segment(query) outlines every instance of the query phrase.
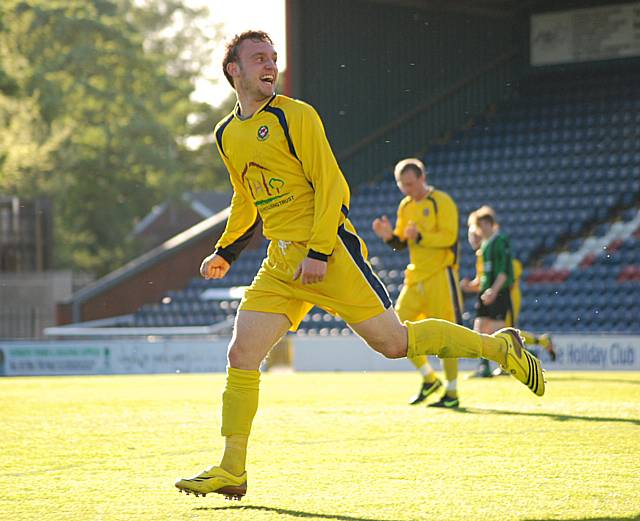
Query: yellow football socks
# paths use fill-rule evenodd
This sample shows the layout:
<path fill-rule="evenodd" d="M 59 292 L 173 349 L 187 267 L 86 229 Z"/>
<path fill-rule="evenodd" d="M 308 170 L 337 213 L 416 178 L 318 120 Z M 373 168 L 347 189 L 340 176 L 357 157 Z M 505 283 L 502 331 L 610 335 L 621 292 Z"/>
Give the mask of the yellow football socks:
<path fill-rule="evenodd" d="M 458 359 L 454 358 L 443 358 L 442 362 L 445 378 L 448 382 L 452 382 L 457 380 L 458 374 Z"/>
<path fill-rule="evenodd" d="M 226 386 L 223 393 L 222 406 L 222 435 L 226 437 L 225 450 L 220 467 L 235 475 L 240 475 L 245 469 L 245 465 L 247 445 L 253 419 L 257 411 L 258 404 L 260 372 L 255 370 L 244 370 L 229 367 Z"/>
<path fill-rule="evenodd" d="M 506 353 L 506 343 L 499 338 L 475 332 L 465 327 L 441 319 L 427 319 L 416 322 L 404 322 L 408 329 L 408 346 L 407 357 L 414 357 L 420 355 L 435 355 L 441 358 L 478 358 L 483 357 L 501 363 L 505 363 Z"/>
<path fill-rule="evenodd" d="M 527 331 L 521 330 L 520 331 L 520 335 L 524 340 L 526 344 L 530 345 L 534 345 L 538 344 L 539 340 L 539 338 L 533 333 Z"/>
<path fill-rule="evenodd" d="M 233 435 L 225 437 L 225 447 L 220 466 L 222 468 L 228 472 L 236 476 L 242 475 L 245 470 L 247 450 L 248 440 L 248 436 L 244 435 Z"/>
<path fill-rule="evenodd" d="M 548 350 L 551 344 L 549 335 L 547 334 L 543 334 L 538 337 L 536 337 L 536 343 L 540 345 L 544 348 Z"/>
<path fill-rule="evenodd" d="M 411 362 L 421 374 L 425 383 L 432 383 L 437 380 L 437 376 L 435 372 L 429 363 L 428 359 L 425 355 L 421 355 L 409 359 Z"/>

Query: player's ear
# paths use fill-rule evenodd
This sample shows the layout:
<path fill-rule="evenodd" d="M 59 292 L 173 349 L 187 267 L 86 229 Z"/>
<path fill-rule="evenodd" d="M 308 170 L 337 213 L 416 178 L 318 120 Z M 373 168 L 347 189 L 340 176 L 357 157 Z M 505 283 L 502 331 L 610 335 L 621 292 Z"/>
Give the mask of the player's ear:
<path fill-rule="evenodd" d="M 235 62 L 229 62 L 226 66 L 226 72 L 232 77 L 233 77 L 238 74 L 239 70 L 239 65 Z"/>

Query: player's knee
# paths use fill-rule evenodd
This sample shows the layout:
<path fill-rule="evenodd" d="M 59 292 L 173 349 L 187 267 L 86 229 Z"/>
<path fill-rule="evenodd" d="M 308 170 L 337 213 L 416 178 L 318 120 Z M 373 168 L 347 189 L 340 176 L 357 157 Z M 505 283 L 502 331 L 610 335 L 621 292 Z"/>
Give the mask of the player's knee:
<path fill-rule="evenodd" d="M 396 359 L 405 357 L 407 352 L 403 353 L 400 349 L 398 349 L 394 346 L 385 346 L 385 348 L 378 350 L 382 355 L 389 359 Z"/>
<path fill-rule="evenodd" d="M 387 358 L 391 359 L 395 359 L 402 358 L 406 356 L 406 347 L 401 344 L 393 342 L 394 343 L 387 343 L 380 346 L 379 352 Z"/>
<path fill-rule="evenodd" d="M 393 331 L 388 332 L 382 336 L 369 340 L 369 343 L 372 348 L 387 358 L 392 359 L 402 358 L 406 356 L 407 350 L 407 340 L 405 328 L 404 327 Z"/>
<path fill-rule="evenodd" d="M 227 354 L 229 365 L 231 367 L 240 368 L 244 368 L 250 360 L 251 351 L 244 346 L 239 341 L 233 341 L 230 345 Z"/>

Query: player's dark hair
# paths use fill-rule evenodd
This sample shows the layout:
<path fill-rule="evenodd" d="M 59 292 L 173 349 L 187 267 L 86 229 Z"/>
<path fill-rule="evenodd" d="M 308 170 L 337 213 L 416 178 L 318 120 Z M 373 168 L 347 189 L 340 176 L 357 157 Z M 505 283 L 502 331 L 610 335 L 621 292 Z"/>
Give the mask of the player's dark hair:
<path fill-rule="evenodd" d="M 490 213 L 483 213 L 481 214 L 477 214 L 476 219 L 477 222 L 487 222 L 489 225 L 494 226 L 496 221 L 495 220 L 494 216 Z"/>
<path fill-rule="evenodd" d="M 225 53 L 222 64 L 223 72 L 226 78 L 234 89 L 235 88 L 232 77 L 227 71 L 227 64 L 238 61 L 238 49 L 241 43 L 245 40 L 252 40 L 256 42 L 265 42 L 273 45 L 273 42 L 270 36 L 264 31 L 249 30 L 238 34 L 237 34 L 226 44 Z"/>

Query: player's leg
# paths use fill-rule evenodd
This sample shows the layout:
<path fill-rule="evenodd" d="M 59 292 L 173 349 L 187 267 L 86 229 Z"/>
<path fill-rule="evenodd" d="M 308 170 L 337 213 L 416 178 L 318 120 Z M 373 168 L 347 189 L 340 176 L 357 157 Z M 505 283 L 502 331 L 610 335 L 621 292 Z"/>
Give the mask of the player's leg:
<path fill-rule="evenodd" d="M 422 376 L 421 384 L 417 393 L 409 399 L 409 405 L 416 405 L 421 403 L 429 396 L 442 386 L 442 384 L 428 360 L 427 355 L 421 355 L 409 358 L 409 360 Z M 401 322 L 421 318 L 422 312 L 423 288 L 422 284 L 409 286 L 405 284 L 399 295 L 395 306 L 396 312 Z"/>
<path fill-rule="evenodd" d="M 373 349 L 388 358 L 413 357 L 419 355 L 434 355 L 443 358 L 457 358 L 461 357 L 476 358 L 485 355 L 498 362 L 504 362 L 506 354 L 505 342 L 500 339 L 486 335 L 481 335 L 466 328 L 441 319 L 427 319 L 419 321 L 401 323 L 394 310 L 388 309 L 378 315 L 365 321 L 348 324 Z"/>
<path fill-rule="evenodd" d="M 482 335 L 459 325 L 444 320 L 430 319 L 402 324 L 391 306 L 389 295 L 380 280 L 376 277 L 366 259 L 366 248 L 347 220 L 345 226 L 340 228 L 338 233 L 340 241 L 335 248 L 327 278 L 322 284 L 331 298 L 315 295 L 314 300 L 304 299 L 336 312 L 366 341 L 371 348 L 389 358 L 414 357 L 422 355 L 435 355 L 441 358 L 472 358 L 485 357 L 505 365 L 511 369 L 512 364 L 517 363 L 525 369 L 511 373 L 518 379 L 529 386 L 533 392 L 541 395 L 544 391 L 544 382 L 527 382 L 530 371 L 520 361 L 523 344 L 518 334 L 509 330 L 491 335 Z M 537 360 L 537 368 L 541 371 Z"/>
<path fill-rule="evenodd" d="M 476 318 L 474 321 L 474 330 L 484 334 L 490 334 L 504 327 L 507 319 L 513 319 L 513 313 L 509 291 L 505 289 L 499 292 L 498 296 L 492 304 L 485 304 L 479 294 L 475 307 L 476 311 Z M 488 378 L 493 376 L 490 365 L 489 360 L 482 358 L 476 370 L 469 376 L 472 378 Z"/>
<path fill-rule="evenodd" d="M 429 405 L 430 407 L 451 408 L 456 408 L 460 406 L 459 393 L 458 394 L 457 382 L 459 366 L 457 358 L 443 358 L 442 361 L 443 369 L 446 380 L 446 386 L 444 392 L 439 400 Z"/>
<path fill-rule="evenodd" d="M 485 316 L 477 317 L 474 321 L 474 330 L 484 334 L 491 334 L 505 327 L 505 321 L 501 320 L 494 320 Z M 489 360 L 482 358 L 477 368 L 469 377 L 472 378 L 489 378 L 501 373 L 502 371 L 499 366 L 494 374 L 491 369 Z"/>
<path fill-rule="evenodd" d="M 355 332 L 361 336 L 370 347 L 388 358 L 400 358 L 404 356 L 433 355 L 443 358 L 476 358 L 483 357 L 501 364 L 515 377 L 530 388 L 536 395 L 543 396 L 545 387 L 540 361 L 525 351 L 522 340 L 516 330 L 508 328 L 498 331 L 491 335 L 482 334 L 444 320 L 436 319 L 429 319 L 401 324 L 394 310 L 388 309 L 379 315 L 362 322 L 349 324 Z"/>
<path fill-rule="evenodd" d="M 286 333 L 291 324 L 287 316 L 282 314 L 240 310 L 237 315 L 233 334 L 228 351 L 229 363 L 227 381 L 222 402 L 222 435 L 226 438 L 224 454 L 220 466 L 235 475 L 239 475 L 245 471 L 246 447 L 253 419 L 257 410 L 259 390 L 260 365 L 270 350 Z"/>
<path fill-rule="evenodd" d="M 549 355 L 552 361 L 555 361 L 557 357 L 552 337 L 549 333 L 543 333 L 537 337 L 538 341 L 537 343 L 545 349 Z"/>
<path fill-rule="evenodd" d="M 458 271 L 452 267 L 447 267 L 439 273 L 435 274 L 425 282 L 426 297 L 426 313 L 428 317 L 442 319 L 462 325 L 462 296 L 459 284 Z M 442 358 L 442 365 L 446 383 L 446 387 L 440 399 L 429 405 L 433 407 L 454 408 L 459 407 L 458 378 L 458 358 Z"/>
<path fill-rule="evenodd" d="M 176 482 L 176 487 L 182 491 L 195 494 L 220 493 L 228 497 L 240 498 L 246 493 L 247 481 L 245 466 L 248 440 L 253 420 L 258 407 L 259 385 L 260 374 L 258 369 L 271 348 L 279 341 L 291 325 L 289 318 L 283 314 L 243 310 L 239 310 L 235 322 L 233 335 L 228 350 L 228 369 L 227 380 L 222 399 L 222 434 L 225 438 L 225 448 L 220 465 L 211 467 L 194 477 L 181 479 Z"/>

